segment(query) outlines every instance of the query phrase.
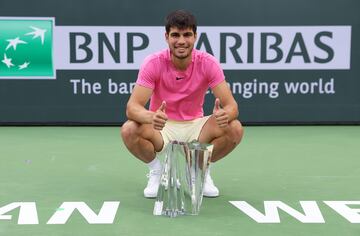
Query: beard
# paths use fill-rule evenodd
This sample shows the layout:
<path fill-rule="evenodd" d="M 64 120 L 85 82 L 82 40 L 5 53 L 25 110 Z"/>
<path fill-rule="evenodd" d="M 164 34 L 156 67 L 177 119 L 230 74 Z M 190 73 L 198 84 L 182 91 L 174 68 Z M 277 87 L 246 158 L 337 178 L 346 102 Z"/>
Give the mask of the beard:
<path fill-rule="evenodd" d="M 178 52 L 177 49 L 179 48 L 173 48 L 172 52 L 173 56 L 177 58 L 178 59 L 182 60 L 187 58 L 191 56 L 193 47 L 186 47 L 185 50 L 185 52 Z"/>

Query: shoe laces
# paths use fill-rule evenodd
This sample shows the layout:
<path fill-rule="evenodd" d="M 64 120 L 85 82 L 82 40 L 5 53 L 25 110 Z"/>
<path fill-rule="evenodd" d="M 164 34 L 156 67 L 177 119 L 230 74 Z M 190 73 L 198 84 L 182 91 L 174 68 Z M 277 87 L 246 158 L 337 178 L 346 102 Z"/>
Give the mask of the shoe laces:
<path fill-rule="evenodd" d="M 161 174 L 161 170 L 150 170 L 148 174 L 145 175 L 147 176 L 145 177 L 150 178 L 154 176 L 157 176 Z"/>
<path fill-rule="evenodd" d="M 152 184 L 159 181 L 157 180 L 159 179 L 161 174 L 161 170 L 150 170 L 148 174 L 145 176 L 149 179 L 148 184 Z"/>

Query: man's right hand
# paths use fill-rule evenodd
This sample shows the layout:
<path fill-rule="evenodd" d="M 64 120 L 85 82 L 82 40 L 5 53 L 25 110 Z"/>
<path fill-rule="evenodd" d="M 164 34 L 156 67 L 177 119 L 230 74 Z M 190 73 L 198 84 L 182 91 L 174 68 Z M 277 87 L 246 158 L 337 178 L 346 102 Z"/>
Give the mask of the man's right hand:
<path fill-rule="evenodd" d="M 152 123 L 155 130 L 159 130 L 159 131 L 163 129 L 165 125 L 168 118 L 165 112 L 166 107 L 166 103 L 164 100 L 161 105 L 154 114 Z"/>

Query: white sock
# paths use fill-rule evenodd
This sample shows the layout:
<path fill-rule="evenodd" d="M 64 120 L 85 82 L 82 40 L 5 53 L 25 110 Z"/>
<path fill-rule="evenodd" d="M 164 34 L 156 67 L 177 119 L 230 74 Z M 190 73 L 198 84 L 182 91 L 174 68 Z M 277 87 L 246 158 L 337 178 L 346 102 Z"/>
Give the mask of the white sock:
<path fill-rule="evenodd" d="M 162 169 L 162 165 L 160 161 L 156 156 L 151 162 L 147 163 L 147 167 L 148 166 L 150 170 L 160 170 Z"/>

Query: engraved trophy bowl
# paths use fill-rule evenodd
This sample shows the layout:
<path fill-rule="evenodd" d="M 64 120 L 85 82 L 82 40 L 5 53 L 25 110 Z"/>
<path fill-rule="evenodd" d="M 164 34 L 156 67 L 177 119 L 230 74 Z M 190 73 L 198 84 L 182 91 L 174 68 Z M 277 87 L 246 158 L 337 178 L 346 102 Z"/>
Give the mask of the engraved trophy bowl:
<path fill-rule="evenodd" d="M 213 145 L 200 143 L 196 141 L 188 142 L 171 141 L 165 148 L 165 158 L 161 176 L 160 184 L 157 197 L 155 202 L 153 214 L 174 217 L 181 215 L 198 215 L 200 211 L 203 195 L 203 190 L 204 182 L 210 162 L 212 153 Z"/>

